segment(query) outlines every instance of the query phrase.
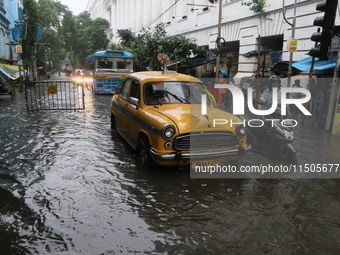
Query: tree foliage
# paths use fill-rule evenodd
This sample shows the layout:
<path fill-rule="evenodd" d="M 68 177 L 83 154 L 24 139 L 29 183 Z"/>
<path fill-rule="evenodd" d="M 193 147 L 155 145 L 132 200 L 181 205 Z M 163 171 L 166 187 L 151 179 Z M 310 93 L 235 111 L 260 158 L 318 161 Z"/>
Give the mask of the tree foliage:
<path fill-rule="evenodd" d="M 64 58 L 66 51 L 63 45 L 63 38 L 61 35 L 62 20 L 68 11 L 69 12 L 67 7 L 59 2 L 55 2 L 54 0 L 39 0 L 38 5 L 38 20 L 40 25 L 42 29 L 42 36 L 43 40 L 37 44 L 36 50 L 37 54 L 38 65 L 45 66 L 48 61 L 49 65 L 47 68 L 58 68 L 60 59 Z"/>
<path fill-rule="evenodd" d="M 94 53 L 99 50 L 106 49 L 109 42 L 106 36 L 105 30 L 109 27 L 109 22 L 103 18 L 99 18 L 92 20 L 88 12 L 83 12 L 76 16 L 75 16 L 73 21 L 67 24 L 68 28 L 64 30 L 65 39 L 69 39 L 64 41 L 67 43 L 66 47 L 71 53 L 71 57 L 72 65 L 78 67 L 83 67 L 85 60 L 86 56 Z"/>
<path fill-rule="evenodd" d="M 67 7 L 56 0 L 24 0 L 23 3 L 24 8 L 23 13 L 27 15 L 28 19 L 25 25 L 27 28 L 27 34 L 23 42 L 23 58 L 24 62 L 27 67 L 32 67 L 34 57 L 36 57 L 39 65 L 45 66 L 45 68 L 60 68 L 60 61 L 69 56 L 74 67 L 82 67 L 86 56 L 94 52 L 107 47 L 108 43 L 105 31 L 109 25 L 108 21 L 102 18 L 91 20 L 89 12 L 84 12 L 75 17 Z M 38 23 L 41 27 L 43 40 L 38 42 L 37 33 Z M 49 62 L 52 66 L 46 67 Z"/>
<path fill-rule="evenodd" d="M 165 53 L 169 56 L 171 60 L 180 61 L 182 65 L 186 65 L 190 57 L 203 54 L 206 50 L 198 46 L 193 39 L 189 39 L 181 35 L 167 36 L 165 29 L 163 24 L 157 26 L 155 32 L 150 32 L 150 30 L 143 30 L 140 34 L 136 35 L 129 30 L 124 29 L 117 31 L 121 40 L 119 45 L 111 45 L 111 48 L 116 49 L 123 49 L 129 51 L 135 55 L 135 70 L 144 70 L 148 69 L 155 70 L 161 70 L 161 65 L 157 59 L 158 53 Z"/>
<path fill-rule="evenodd" d="M 37 8 L 37 4 L 35 0 L 24 0 L 23 3 L 23 14 L 29 17 L 25 22 L 22 35 L 22 41 L 23 49 L 22 58 L 26 67 L 32 66 L 35 49 L 34 48 L 37 41 L 37 25 L 38 17 Z"/>
<path fill-rule="evenodd" d="M 266 0 L 249 0 L 245 2 L 242 2 L 242 6 L 243 5 L 249 6 L 249 9 L 255 12 L 255 13 L 259 13 L 263 14 L 265 12 L 264 7 L 266 3 Z"/>

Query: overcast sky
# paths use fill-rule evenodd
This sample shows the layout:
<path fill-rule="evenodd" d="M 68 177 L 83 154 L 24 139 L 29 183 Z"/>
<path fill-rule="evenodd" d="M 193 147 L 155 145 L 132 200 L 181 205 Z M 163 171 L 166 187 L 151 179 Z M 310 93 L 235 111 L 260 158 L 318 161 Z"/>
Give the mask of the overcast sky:
<path fill-rule="evenodd" d="M 77 15 L 82 12 L 86 10 L 86 6 L 88 2 L 88 0 L 59 0 L 61 3 L 69 7 L 69 9 L 74 13 L 72 14 Z"/>

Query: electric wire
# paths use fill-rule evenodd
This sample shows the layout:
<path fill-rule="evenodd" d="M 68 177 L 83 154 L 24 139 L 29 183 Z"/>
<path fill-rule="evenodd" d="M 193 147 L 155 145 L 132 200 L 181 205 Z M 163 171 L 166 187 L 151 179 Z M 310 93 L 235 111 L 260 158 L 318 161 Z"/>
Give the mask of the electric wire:
<path fill-rule="evenodd" d="M 148 28 L 149 27 L 162 17 L 162 16 L 174 7 L 180 0 L 175 0 L 175 3 L 174 3 L 162 13 L 155 18 L 146 25 L 145 28 Z M 184 0 L 182 0 L 183 3 Z"/>

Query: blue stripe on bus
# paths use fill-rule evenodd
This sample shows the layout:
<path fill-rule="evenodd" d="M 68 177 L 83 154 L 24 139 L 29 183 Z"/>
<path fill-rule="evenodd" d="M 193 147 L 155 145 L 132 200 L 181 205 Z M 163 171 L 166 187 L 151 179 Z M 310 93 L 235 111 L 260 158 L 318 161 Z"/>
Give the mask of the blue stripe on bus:
<path fill-rule="evenodd" d="M 117 108 L 123 112 L 121 113 L 123 113 L 128 116 L 139 124 L 145 128 L 149 130 L 157 135 L 161 135 L 161 130 L 158 129 L 149 124 L 143 120 L 139 118 L 132 114 L 123 107 L 122 107 L 118 104 L 116 102 L 112 101 L 112 105 L 116 107 Z"/>

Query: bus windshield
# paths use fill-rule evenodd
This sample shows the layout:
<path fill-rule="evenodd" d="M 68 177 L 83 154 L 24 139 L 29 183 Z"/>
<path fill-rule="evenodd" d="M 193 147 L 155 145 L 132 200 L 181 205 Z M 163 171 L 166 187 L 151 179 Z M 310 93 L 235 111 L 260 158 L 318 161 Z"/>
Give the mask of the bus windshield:
<path fill-rule="evenodd" d="M 133 60 L 131 59 L 124 59 L 102 58 L 97 58 L 96 63 L 96 70 L 103 71 L 116 71 L 118 70 L 124 72 L 131 72 L 133 67 L 132 62 L 133 64 Z"/>

